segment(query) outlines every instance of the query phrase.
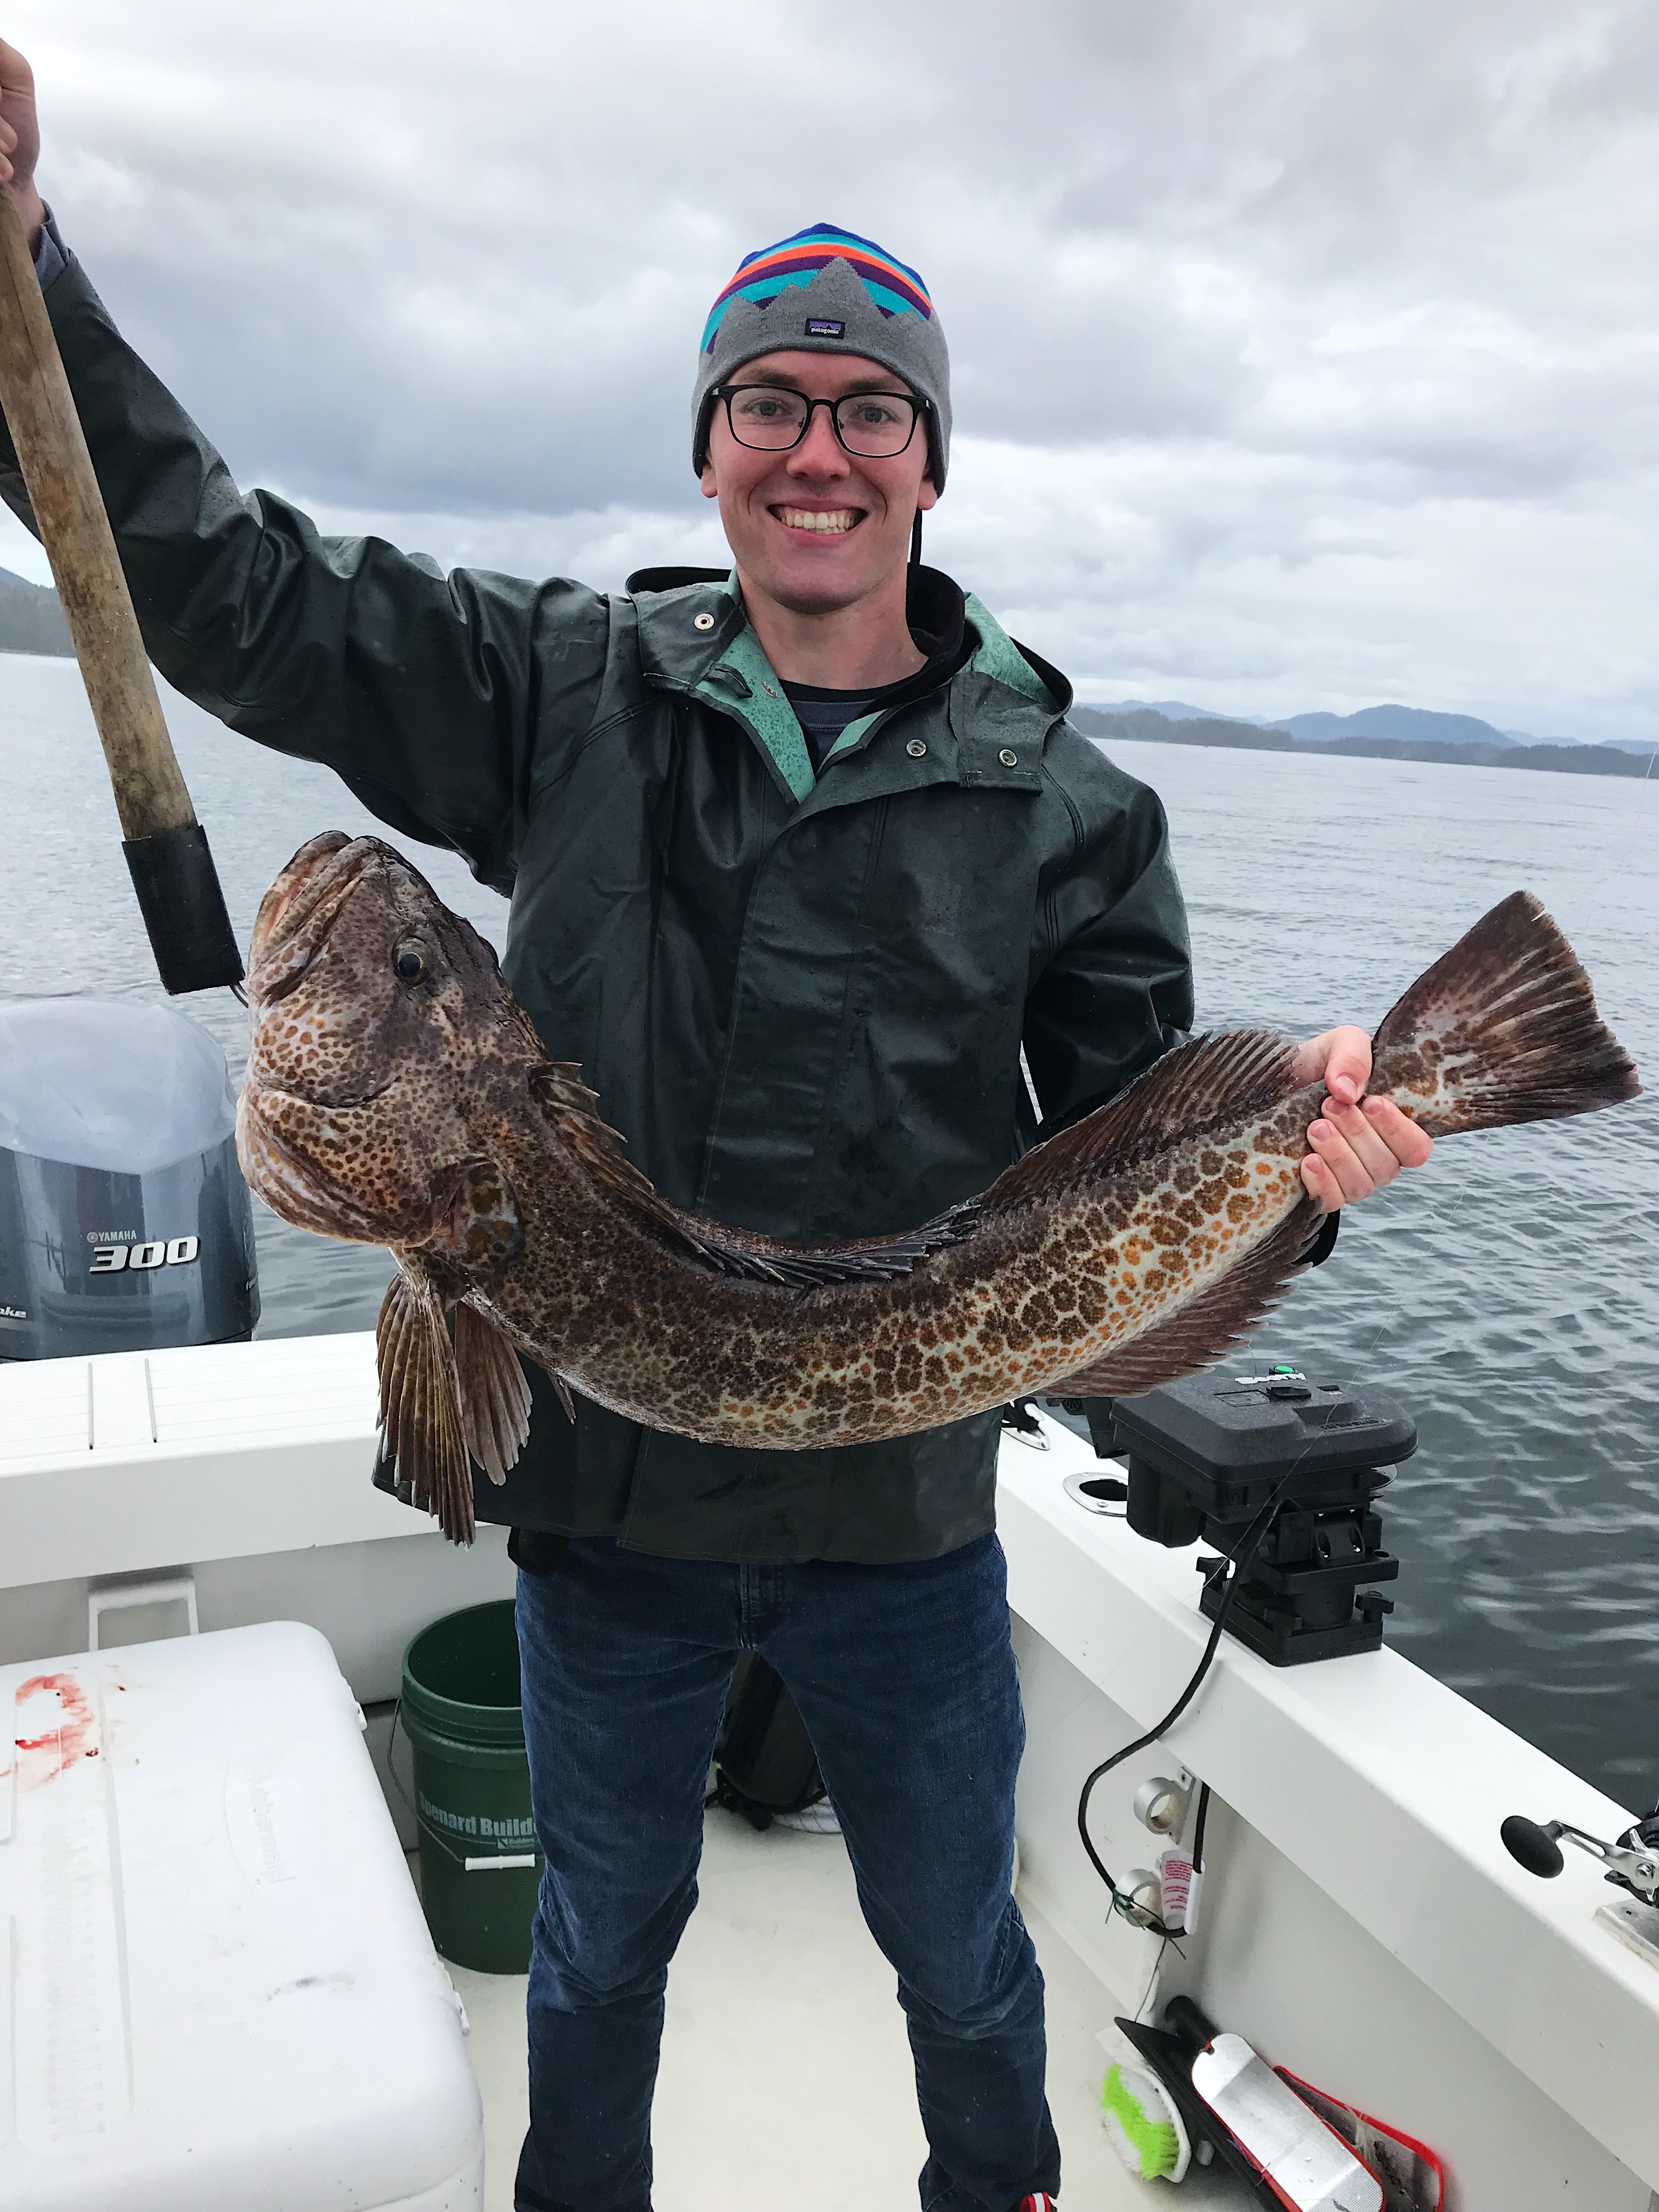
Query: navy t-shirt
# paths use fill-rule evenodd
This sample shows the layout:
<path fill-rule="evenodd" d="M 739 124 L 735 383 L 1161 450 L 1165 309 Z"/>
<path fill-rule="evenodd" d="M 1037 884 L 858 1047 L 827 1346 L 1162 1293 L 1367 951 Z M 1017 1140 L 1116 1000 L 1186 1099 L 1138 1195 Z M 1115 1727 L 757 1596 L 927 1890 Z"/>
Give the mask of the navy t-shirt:
<path fill-rule="evenodd" d="M 908 579 L 907 619 L 914 641 L 928 657 L 926 665 L 912 676 L 890 685 L 862 690 L 841 690 L 783 681 L 781 687 L 797 715 L 817 773 L 847 726 L 854 720 L 923 696 L 955 674 L 974 648 L 966 635 L 961 592 L 936 572 L 913 567 Z"/>

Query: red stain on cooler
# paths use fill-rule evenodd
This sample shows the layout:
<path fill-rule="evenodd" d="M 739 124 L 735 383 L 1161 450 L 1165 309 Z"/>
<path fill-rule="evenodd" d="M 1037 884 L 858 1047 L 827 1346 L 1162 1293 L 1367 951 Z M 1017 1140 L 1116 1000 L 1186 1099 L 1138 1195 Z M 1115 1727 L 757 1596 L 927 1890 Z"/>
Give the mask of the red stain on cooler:
<path fill-rule="evenodd" d="M 57 1674 L 33 1676 L 22 1683 L 16 1692 L 17 1726 L 34 1732 L 15 1735 L 19 1787 L 25 1790 L 39 1788 L 53 1780 L 79 1759 L 98 1756 L 97 1721 L 84 1690 L 70 1674 Z"/>

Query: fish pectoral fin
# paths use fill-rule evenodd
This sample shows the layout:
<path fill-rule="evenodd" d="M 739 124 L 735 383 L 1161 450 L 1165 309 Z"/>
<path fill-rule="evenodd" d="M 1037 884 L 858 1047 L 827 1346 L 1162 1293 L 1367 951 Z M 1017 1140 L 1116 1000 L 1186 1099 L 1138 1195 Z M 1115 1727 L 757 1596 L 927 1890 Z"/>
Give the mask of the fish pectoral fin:
<path fill-rule="evenodd" d="M 472 1495 L 455 1351 L 450 1341 L 441 1299 L 428 1278 L 399 1255 L 398 1269 L 386 1294 L 376 1329 L 383 1459 L 392 1465 L 398 1484 L 408 1484 L 415 1504 L 434 1514 L 446 1536 L 457 1544 L 471 1544 L 475 1532 Z"/>
<path fill-rule="evenodd" d="M 518 1196 L 508 1177 L 494 1161 L 483 1158 L 462 1162 L 448 1171 L 437 1193 L 438 1214 L 430 1240 L 442 1254 L 476 1277 L 481 1275 L 493 1285 L 499 1284 L 508 1263 L 523 1251 L 525 1237 Z"/>
<path fill-rule="evenodd" d="M 1132 1396 L 1181 1380 L 1213 1364 L 1279 1303 L 1326 1218 L 1318 1201 L 1304 1196 L 1277 1230 L 1215 1283 L 1144 1334 L 1052 1387 L 1053 1395 Z"/>
<path fill-rule="evenodd" d="M 979 1203 L 988 1212 L 1053 1194 L 1090 1174 L 1109 1171 L 1124 1158 L 1140 1150 L 1164 1149 L 1223 1121 L 1237 1120 L 1276 1105 L 1297 1088 L 1294 1073 L 1297 1044 L 1276 1031 L 1246 1030 L 1197 1038 L 1165 1054 L 1109 1103 L 1030 1150 L 992 1185 Z"/>
<path fill-rule="evenodd" d="M 454 1350 L 464 1438 L 469 1453 L 494 1483 L 500 1486 L 518 1458 L 529 1433 L 531 1393 L 516 1353 L 505 1334 L 485 1316 L 465 1301 L 454 1311 Z"/>

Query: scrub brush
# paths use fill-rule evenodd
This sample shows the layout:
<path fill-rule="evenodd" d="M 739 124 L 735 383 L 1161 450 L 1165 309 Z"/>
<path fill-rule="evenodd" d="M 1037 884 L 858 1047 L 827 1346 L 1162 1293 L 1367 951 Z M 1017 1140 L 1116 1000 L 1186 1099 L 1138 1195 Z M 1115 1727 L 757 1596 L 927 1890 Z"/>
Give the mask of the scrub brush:
<path fill-rule="evenodd" d="M 1103 2121 L 1109 2137 L 1127 2170 L 1145 2179 L 1162 2177 L 1178 2182 L 1186 2175 L 1190 2158 L 1190 2143 L 1177 2110 L 1164 2087 L 1151 2072 L 1115 2061 L 1106 2073 L 1102 2095 Z"/>

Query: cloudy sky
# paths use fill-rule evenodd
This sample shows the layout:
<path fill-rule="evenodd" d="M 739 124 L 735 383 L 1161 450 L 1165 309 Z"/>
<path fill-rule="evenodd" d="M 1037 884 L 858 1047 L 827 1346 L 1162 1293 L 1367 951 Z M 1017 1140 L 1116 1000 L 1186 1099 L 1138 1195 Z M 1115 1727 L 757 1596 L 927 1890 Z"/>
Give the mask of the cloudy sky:
<path fill-rule="evenodd" d="M 908 7 L 693 0 L 289 0 L 264 9 L 208 0 L 0 0 L 0 29 L 34 62 L 45 119 L 42 185 L 112 310 L 250 483 L 275 486 L 340 530 L 373 529 L 441 559 L 614 582 L 646 561 L 720 558 L 719 529 L 689 470 L 687 401 L 702 316 L 741 253 L 819 218 L 872 234 L 924 272 L 951 341 L 957 428 L 950 490 L 928 527 L 928 550 L 1096 699 L 1170 696 L 1261 714 L 1398 700 L 1576 738 L 1659 736 L 1655 608 L 1659 579 L 1659 12 L 1646 0 L 925 0 Z M 0 564 L 44 579 L 39 551 L 5 519 Z"/>

